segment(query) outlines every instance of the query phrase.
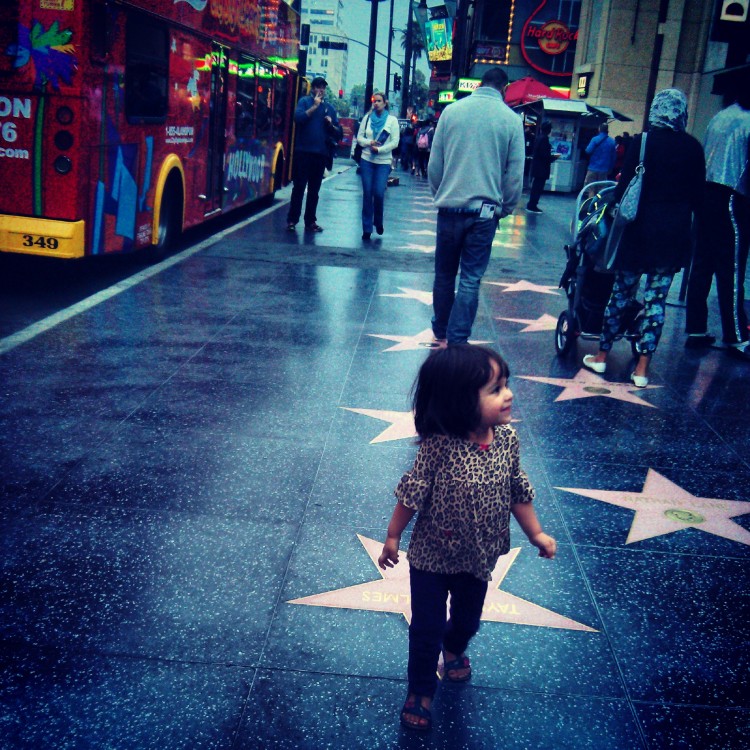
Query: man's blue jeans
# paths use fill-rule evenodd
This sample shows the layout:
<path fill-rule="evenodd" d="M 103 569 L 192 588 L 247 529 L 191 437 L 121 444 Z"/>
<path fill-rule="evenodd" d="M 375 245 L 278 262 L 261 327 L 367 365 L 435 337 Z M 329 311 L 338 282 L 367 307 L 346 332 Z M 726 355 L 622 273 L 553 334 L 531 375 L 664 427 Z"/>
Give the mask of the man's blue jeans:
<path fill-rule="evenodd" d="M 478 307 L 479 285 L 489 263 L 492 244 L 498 224 L 498 218 L 480 219 L 478 214 L 444 213 L 439 212 L 437 222 L 437 233 L 433 295 L 434 316 L 432 320 L 432 328 L 435 339 L 447 339 L 449 344 L 466 343 L 469 338 Z M 460 268 L 460 275 L 457 292 L 454 284 Z"/>
<path fill-rule="evenodd" d="M 383 226 L 384 200 L 388 177 L 390 173 L 390 163 L 384 164 L 371 163 L 363 158 L 360 164 L 360 168 L 363 190 L 362 223 L 363 232 L 369 233 L 373 232 L 373 226 Z"/>

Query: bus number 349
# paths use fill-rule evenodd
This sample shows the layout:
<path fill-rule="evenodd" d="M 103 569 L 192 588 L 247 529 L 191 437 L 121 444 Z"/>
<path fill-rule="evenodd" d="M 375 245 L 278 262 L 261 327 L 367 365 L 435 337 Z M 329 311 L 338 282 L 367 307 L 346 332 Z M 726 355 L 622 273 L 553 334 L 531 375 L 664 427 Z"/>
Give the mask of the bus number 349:
<path fill-rule="evenodd" d="M 28 247 L 37 246 L 41 248 L 51 249 L 53 250 L 58 248 L 59 244 L 58 239 L 53 237 L 47 237 L 41 236 L 37 237 L 33 235 L 25 234 L 23 236 L 23 246 Z"/>

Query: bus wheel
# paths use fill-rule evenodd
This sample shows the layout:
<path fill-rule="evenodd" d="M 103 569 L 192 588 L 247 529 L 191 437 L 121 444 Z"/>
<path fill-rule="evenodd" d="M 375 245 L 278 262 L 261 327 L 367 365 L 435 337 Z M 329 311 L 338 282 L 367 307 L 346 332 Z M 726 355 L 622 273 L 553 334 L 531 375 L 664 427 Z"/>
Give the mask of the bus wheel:
<path fill-rule="evenodd" d="M 155 259 L 161 259 L 177 246 L 182 230 L 183 197 L 181 184 L 178 177 L 169 177 L 166 183 L 162 198 L 158 231 L 158 241 L 153 247 L 153 255 Z"/>
<path fill-rule="evenodd" d="M 275 193 L 282 187 L 284 170 L 284 162 L 283 158 L 279 158 L 277 162 L 276 168 L 274 176 L 274 187 L 272 193 L 272 200 L 274 196 L 275 198 Z"/>
<path fill-rule="evenodd" d="M 273 189 L 268 196 L 263 199 L 262 203 L 267 206 L 272 205 L 277 191 L 282 187 L 284 170 L 283 158 L 280 157 L 277 162 L 273 179 Z"/>

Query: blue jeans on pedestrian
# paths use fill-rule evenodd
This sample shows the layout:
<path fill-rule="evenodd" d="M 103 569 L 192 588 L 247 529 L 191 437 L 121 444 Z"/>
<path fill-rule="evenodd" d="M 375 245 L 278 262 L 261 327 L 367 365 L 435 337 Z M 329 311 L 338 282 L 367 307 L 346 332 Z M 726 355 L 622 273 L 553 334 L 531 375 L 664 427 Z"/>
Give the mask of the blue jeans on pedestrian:
<path fill-rule="evenodd" d="M 431 328 L 436 339 L 447 339 L 449 344 L 466 343 L 469 338 L 478 307 L 479 285 L 488 265 L 498 222 L 498 218 L 480 219 L 478 214 L 454 213 L 444 213 L 438 212 L 433 296 L 434 315 Z M 460 275 L 457 292 L 454 283 L 460 269 Z"/>
<path fill-rule="evenodd" d="M 388 177 L 390 173 L 390 163 L 384 164 L 377 164 L 370 162 L 363 158 L 360 164 L 363 191 L 362 222 L 363 233 L 371 233 L 374 226 L 383 226 L 384 200 Z"/>
<path fill-rule="evenodd" d="M 437 684 L 436 670 L 441 648 L 457 655 L 463 654 L 471 638 L 478 632 L 488 584 L 468 573 L 442 574 L 421 571 L 412 566 L 410 570 L 410 584 L 412 616 L 409 633 L 408 692 L 422 696 L 433 697 Z M 450 617 L 446 623 L 447 598 L 450 593 Z"/>

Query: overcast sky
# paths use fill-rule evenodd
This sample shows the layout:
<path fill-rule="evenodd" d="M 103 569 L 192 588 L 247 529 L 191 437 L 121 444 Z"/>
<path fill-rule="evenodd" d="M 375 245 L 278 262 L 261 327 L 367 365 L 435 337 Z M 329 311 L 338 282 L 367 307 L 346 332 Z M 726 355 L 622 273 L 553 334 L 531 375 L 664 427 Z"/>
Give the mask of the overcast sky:
<path fill-rule="evenodd" d="M 366 79 L 371 7 L 369 0 L 343 0 L 344 14 L 344 29 L 349 38 L 362 42 L 366 46 L 350 43 L 348 51 L 349 68 L 347 74 L 347 91 L 357 84 L 364 84 Z M 378 3 L 378 18 L 377 51 L 387 54 L 391 0 Z M 393 26 L 398 29 L 405 29 L 407 21 L 408 0 L 393 0 L 394 7 Z M 385 86 L 386 57 L 375 55 L 374 88 L 383 90 Z M 398 31 L 393 35 L 391 58 L 403 65 L 404 55 L 401 45 L 402 32 Z M 429 69 L 424 54 L 417 67 L 429 78 Z M 401 74 L 401 70 L 391 63 L 391 83 L 389 90 L 393 88 L 393 73 L 397 71 Z"/>

